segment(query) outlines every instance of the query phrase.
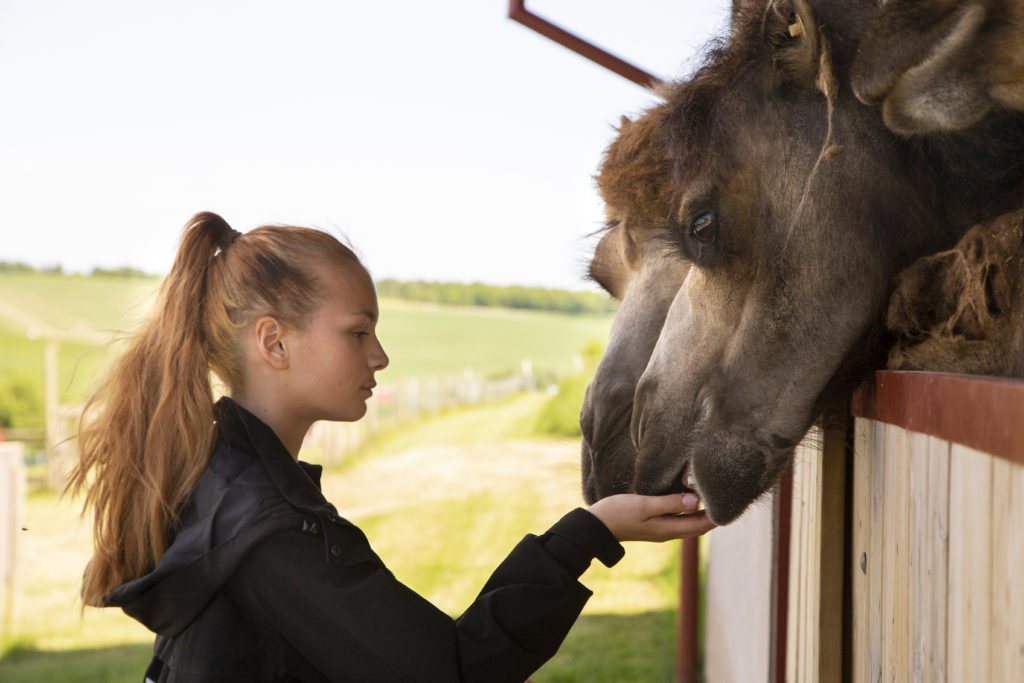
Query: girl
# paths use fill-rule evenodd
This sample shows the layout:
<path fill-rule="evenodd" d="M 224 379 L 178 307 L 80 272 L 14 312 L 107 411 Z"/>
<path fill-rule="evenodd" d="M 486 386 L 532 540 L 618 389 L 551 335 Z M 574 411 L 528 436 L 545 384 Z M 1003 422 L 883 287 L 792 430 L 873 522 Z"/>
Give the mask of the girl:
<path fill-rule="evenodd" d="M 131 343 L 85 408 L 79 435 L 80 461 L 72 476 L 73 491 L 86 490 L 85 504 L 94 510 L 94 554 L 83 579 L 83 601 L 90 606 L 118 606 L 157 634 L 147 681 L 522 681 L 554 654 L 591 593 L 577 580 L 595 557 L 610 567 L 623 555 L 621 540 L 661 541 L 702 534 L 712 527 L 692 494 L 660 497 L 615 496 L 567 514 L 542 536 L 527 535 L 493 574 L 474 603 L 455 621 L 398 582 L 372 550 L 360 529 L 341 517 L 319 490 L 321 467 L 296 460 L 303 437 L 315 420 L 357 421 L 388 358 L 375 334 L 379 303 L 370 277 L 353 252 L 325 232 L 269 224 L 241 236 L 216 214 L 200 213 L 186 225 L 176 260 L 162 287 L 156 314 Z M 223 382 L 228 394 L 214 403 L 210 371 Z"/>

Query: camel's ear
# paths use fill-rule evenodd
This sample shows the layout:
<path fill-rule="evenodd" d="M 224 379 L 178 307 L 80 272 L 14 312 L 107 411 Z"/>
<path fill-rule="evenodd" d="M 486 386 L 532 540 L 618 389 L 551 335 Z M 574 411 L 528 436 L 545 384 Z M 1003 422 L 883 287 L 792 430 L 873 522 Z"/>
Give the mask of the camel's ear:
<path fill-rule="evenodd" d="M 918 0 L 891 0 L 882 6 L 870 23 L 858 48 L 851 74 L 853 90 L 861 101 L 874 105 L 881 104 L 885 122 L 890 129 L 903 134 L 925 133 L 956 130 L 969 126 L 981 119 L 993 105 L 985 93 L 985 85 L 976 73 L 981 29 L 986 19 L 986 9 L 978 3 L 923 3 Z"/>
<path fill-rule="evenodd" d="M 615 298 L 622 301 L 629 280 L 625 277 L 635 256 L 635 244 L 628 234 L 625 226 L 621 224 L 615 224 L 613 228 L 603 235 L 596 248 L 589 267 L 589 276 Z"/>
<path fill-rule="evenodd" d="M 805 0 L 774 0 L 767 3 L 763 21 L 764 37 L 771 50 L 774 63 L 781 80 L 795 83 L 808 88 L 819 87 L 822 58 L 827 48 L 809 6 Z M 827 76 L 831 78 L 831 67 Z"/>

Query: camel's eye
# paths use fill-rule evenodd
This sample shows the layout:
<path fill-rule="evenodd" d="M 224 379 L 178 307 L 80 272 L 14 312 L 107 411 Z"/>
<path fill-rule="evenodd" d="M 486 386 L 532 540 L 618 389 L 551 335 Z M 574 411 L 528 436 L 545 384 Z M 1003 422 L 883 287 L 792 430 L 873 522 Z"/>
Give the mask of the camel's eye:
<path fill-rule="evenodd" d="M 706 244 L 714 241 L 717 233 L 717 229 L 714 212 L 712 211 L 707 211 L 698 215 L 691 224 L 690 229 L 691 235 L 698 241 Z"/>

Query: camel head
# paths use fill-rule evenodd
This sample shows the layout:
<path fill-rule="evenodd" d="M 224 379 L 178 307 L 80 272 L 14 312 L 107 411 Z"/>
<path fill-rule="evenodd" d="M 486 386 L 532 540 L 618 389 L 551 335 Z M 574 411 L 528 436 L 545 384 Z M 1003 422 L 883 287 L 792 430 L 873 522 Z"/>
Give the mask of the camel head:
<path fill-rule="evenodd" d="M 667 249 L 658 229 L 670 222 L 671 212 L 669 185 L 673 165 L 668 153 L 664 105 L 654 106 L 635 121 L 623 118 L 618 135 L 606 152 L 597 181 L 606 208 L 607 226 L 590 263 L 589 276 L 621 302 L 611 330 L 608 345 L 586 393 L 581 413 L 583 496 L 589 502 L 631 489 L 636 452 L 628 434 L 635 388 L 660 333 L 665 315 L 690 266 Z"/>
<path fill-rule="evenodd" d="M 884 357 L 884 308 L 896 273 L 916 257 L 954 244 L 959 227 L 948 226 L 931 180 L 872 109 L 856 99 L 849 87 L 849 67 L 860 31 L 877 8 L 873 2 L 822 2 L 813 9 L 803 0 L 750 0 L 736 13 L 728 44 L 713 51 L 691 79 L 673 85 L 649 122 L 661 131 L 649 137 L 663 145 L 671 161 L 667 183 L 645 199 L 653 209 L 640 221 L 619 223 L 598 247 L 594 264 L 612 261 L 605 253 L 620 254 L 610 290 L 624 301 L 613 327 L 613 339 L 584 409 L 586 490 L 590 499 L 623 490 L 656 495 L 692 487 L 702 496 L 710 519 L 721 525 L 732 521 L 774 484 L 791 459 L 794 448 L 823 409 L 846 394 Z M 632 449 L 626 447 L 620 430 L 628 415 Z M 655 276 L 673 260 L 679 264 L 667 280 Z M 643 245 L 629 261 L 629 245 Z M 632 389 L 632 408 L 621 408 Z"/>

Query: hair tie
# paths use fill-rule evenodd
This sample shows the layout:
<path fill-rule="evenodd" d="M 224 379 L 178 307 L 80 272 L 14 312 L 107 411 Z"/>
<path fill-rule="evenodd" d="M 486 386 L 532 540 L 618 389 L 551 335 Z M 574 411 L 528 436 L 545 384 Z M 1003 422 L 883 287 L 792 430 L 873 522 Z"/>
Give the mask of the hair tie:
<path fill-rule="evenodd" d="M 221 249 L 225 249 L 232 245 L 236 240 L 242 236 L 242 233 L 237 231 L 232 228 L 228 227 L 225 240 L 225 243 Z"/>

